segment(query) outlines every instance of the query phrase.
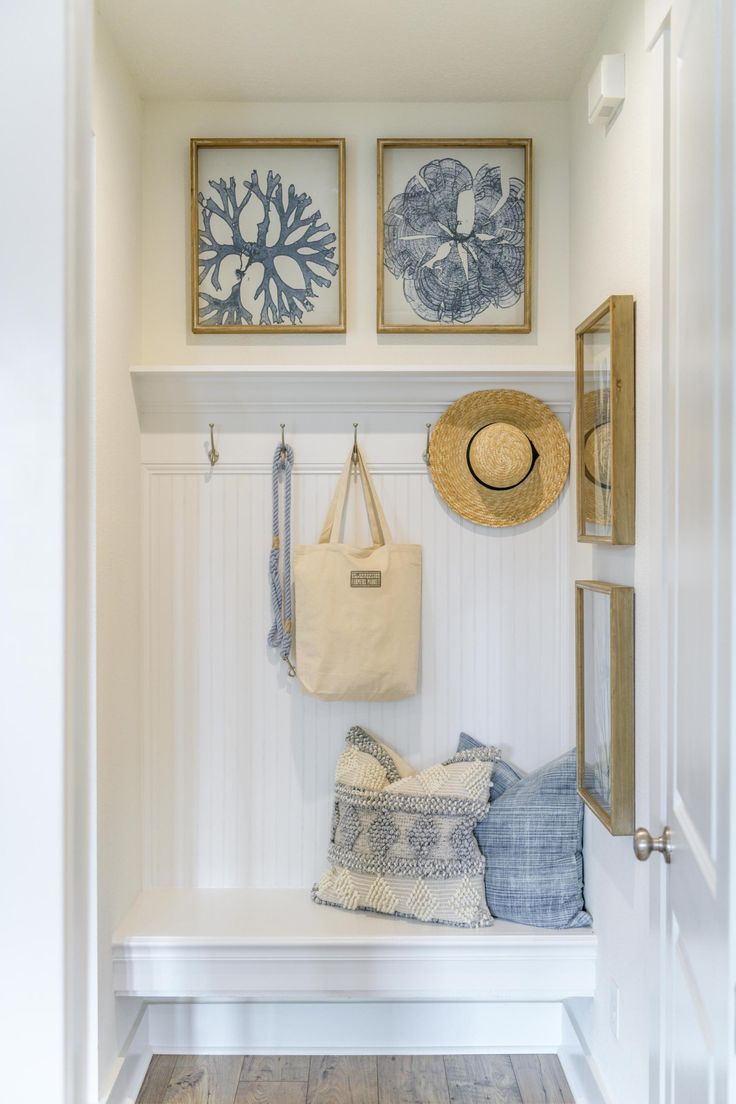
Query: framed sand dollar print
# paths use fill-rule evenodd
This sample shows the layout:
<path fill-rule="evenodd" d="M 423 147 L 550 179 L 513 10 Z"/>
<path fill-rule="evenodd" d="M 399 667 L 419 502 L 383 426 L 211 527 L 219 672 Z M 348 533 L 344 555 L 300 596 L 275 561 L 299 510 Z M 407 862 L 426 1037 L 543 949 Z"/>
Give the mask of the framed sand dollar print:
<path fill-rule="evenodd" d="M 634 590 L 630 587 L 605 582 L 577 581 L 575 585 L 576 601 L 576 702 L 577 724 L 577 786 L 579 795 L 613 835 L 626 835 L 634 832 L 635 772 L 634 747 Z"/>
<path fill-rule="evenodd" d="M 532 139 L 486 139 L 379 139 L 377 154 L 377 329 L 379 333 L 529 333 L 531 328 Z"/>
<path fill-rule="evenodd" d="M 344 333 L 346 328 L 345 283 L 345 140 L 341 138 L 315 139 L 191 139 L 191 319 L 193 332 L 239 334 L 304 332 Z"/>
<path fill-rule="evenodd" d="M 577 503 L 578 541 L 630 546 L 635 540 L 635 394 L 634 363 L 634 301 L 632 296 L 616 295 L 610 297 L 576 329 L 576 399 Z"/>

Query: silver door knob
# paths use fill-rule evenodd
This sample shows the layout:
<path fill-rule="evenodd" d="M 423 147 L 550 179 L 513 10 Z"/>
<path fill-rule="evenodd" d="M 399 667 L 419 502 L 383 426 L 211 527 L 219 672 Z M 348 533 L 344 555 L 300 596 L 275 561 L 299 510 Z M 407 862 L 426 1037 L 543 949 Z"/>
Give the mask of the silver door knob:
<path fill-rule="evenodd" d="M 666 825 L 660 837 L 652 837 L 648 830 L 644 828 L 639 828 L 635 831 L 633 839 L 633 847 L 637 860 L 646 861 L 654 850 L 663 854 L 664 860 L 668 865 L 671 861 L 672 847 L 670 828 Z"/>

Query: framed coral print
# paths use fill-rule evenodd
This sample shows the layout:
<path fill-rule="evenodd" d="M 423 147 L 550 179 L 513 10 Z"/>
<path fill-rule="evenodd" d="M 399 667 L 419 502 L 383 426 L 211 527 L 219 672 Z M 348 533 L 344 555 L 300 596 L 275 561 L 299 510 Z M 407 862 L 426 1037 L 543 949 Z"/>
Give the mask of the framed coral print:
<path fill-rule="evenodd" d="M 609 298 L 576 329 L 577 487 L 578 541 L 631 546 L 635 540 L 635 389 L 634 366 L 634 301 L 632 296 L 617 295 Z"/>
<path fill-rule="evenodd" d="M 577 709 L 577 788 L 582 799 L 613 835 L 626 835 L 634 832 L 634 588 L 601 582 L 577 581 L 576 586 L 576 687 Z"/>
<path fill-rule="evenodd" d="M 191 139 L 191 316 L 193 333 L 343 333 L 346 328 L 345 278 L 345 139 Z"/>
<path fill-rule="evenodd" d="M 531 326 L 532 139 L 379 139 L 378 144 L 377 253 L 377 329 L 379 333 L 529 333 Z"/>

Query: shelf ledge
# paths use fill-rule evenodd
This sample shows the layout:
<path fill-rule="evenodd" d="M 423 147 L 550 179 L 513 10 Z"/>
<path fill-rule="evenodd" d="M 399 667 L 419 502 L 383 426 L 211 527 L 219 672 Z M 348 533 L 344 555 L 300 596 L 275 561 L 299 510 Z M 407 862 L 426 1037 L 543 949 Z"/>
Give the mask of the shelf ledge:
<path fill-rule="evenodd" d="M 263 420 L 263 414 L 279 415 L 282 419 L 303 416 L 387 414 L 416 415 L 432 421 L 455 399 L 476 389 L 507 387 L 528 391 L 549 404 L 560 416 L 568 414 L 572 400 L 574 372 L 566 368 L 533 368 L 453 369 L 417 366 L 324 368 L 192 366 L 157 365 L 131 367 L 131 378 L 142 430 L 153 431 L 200 429 L 203 422 L 214 421 L 223 429 L 248 429 L 247 417 Z"/>

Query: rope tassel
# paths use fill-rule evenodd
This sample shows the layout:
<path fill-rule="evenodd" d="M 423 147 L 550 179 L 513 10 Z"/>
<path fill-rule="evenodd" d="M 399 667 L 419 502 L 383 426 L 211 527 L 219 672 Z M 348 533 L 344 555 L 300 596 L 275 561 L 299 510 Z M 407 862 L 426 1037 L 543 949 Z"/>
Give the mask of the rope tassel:
<path fill-rule="evenodd" d="M 290 660 L 293 624 L 291 562 L 291 518 L 293 450 L 290 446 L 278 444 L 275 451 L 272 468 L 272 544 L 269 559 L 269 574 L 273 614 L 274 620 L 268 635 L 268 646 L 277 649 L 282 659 L 288 664 L 290 678 L 296 675 L 296 671 Z M 279 525 L 280 517 L 279 486 L 282 473 L 284 490 L 284 532 L 282 541 Z M 283 551 L 283 568 L 280 572 L 280 556 Z"/>

